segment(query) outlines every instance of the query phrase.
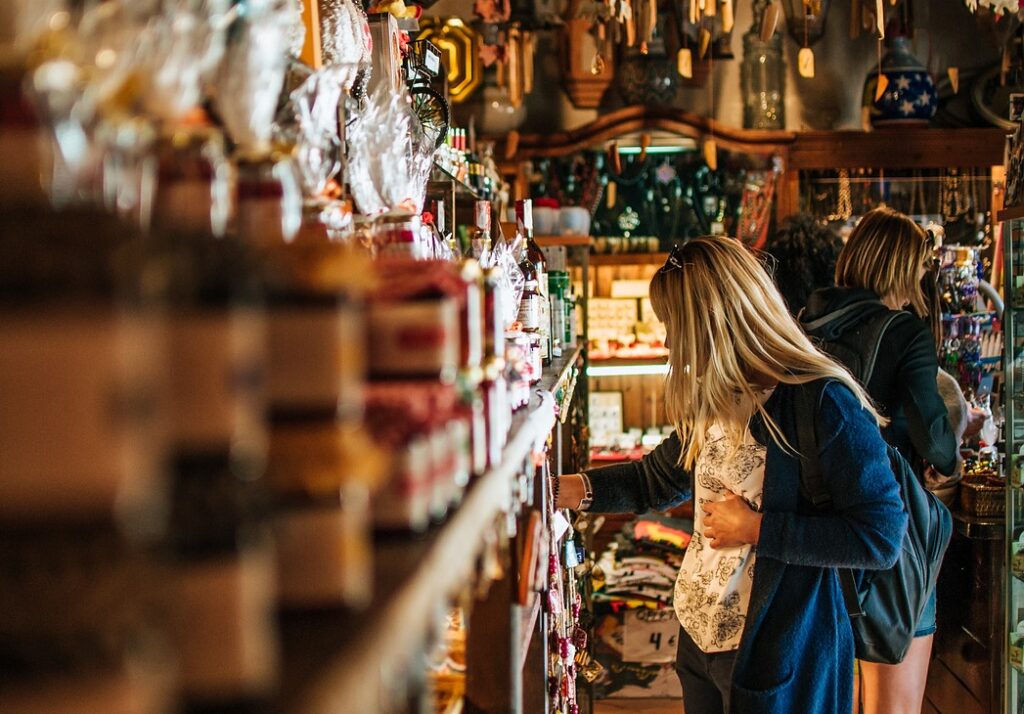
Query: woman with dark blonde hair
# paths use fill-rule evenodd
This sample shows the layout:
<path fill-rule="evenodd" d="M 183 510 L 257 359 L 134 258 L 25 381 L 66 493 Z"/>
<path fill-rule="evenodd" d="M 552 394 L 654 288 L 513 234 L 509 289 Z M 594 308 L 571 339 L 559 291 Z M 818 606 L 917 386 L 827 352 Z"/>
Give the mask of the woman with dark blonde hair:
<path fill-rule="evenodd" d="M 687 714 L 833 713 L 850 711 L 853 691 L 853 639 L 835 568 L 882 569 L 894 564 L 908 523 L 878 426 L 879 418 L 864 390 L 839 366 L 812 344 L 789 313 L 769 274 L 746 248 L 733 239 L 705 236 L 674 249 L 651 283 L 651 304 L 666 327 L 670 352 L 665 404 L 676 432 L 642 461 L 562 477 L 555 482 L 557 507 L 604 512 L 663 510 L 694 497 L 695 528 L 677 579 L 673 605 L 681 625 L 676 665 Z M 818 456 L 834 508 L 819 512 L 801 492 L 800 457 L 796 452 L 798 403 L 809 403 L 816 412 Z"/>
<path fill-rule="evenodd" d="M 891 317 L 891 322 L 878 339 L 875 368 L 865 381 L 867 392 L 889 422 L 882 434 L 922 476 L 929 465 L 946 477 L 957 471 L 959 440 L 949 422 L 948 411 L 937 385 L 938 361 L 932 327 L 926 320 L 937 318 L 934 305 L 929 305 L 921 284 L 932 261 L 934 248 L 930 235 L 907 216 L 885 207 L 868 212 L 854 229 L 836 264 L 836 287 L 814 292 L 799 319 L 808 334 L 819 340 L 857 350 L 871 337 L 872 326 Z M 860 662 L 860 699 L 865 714 L 918 714 L 922 705 L 935 628 L 935 597 L 933 591 L 906 658 L 897 665 Z"/>

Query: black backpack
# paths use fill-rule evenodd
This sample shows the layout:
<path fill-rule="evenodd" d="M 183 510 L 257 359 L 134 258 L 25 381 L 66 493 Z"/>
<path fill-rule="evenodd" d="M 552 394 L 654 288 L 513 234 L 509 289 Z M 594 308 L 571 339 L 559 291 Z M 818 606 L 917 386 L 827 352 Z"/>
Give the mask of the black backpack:
<path fill-rule="evenodd" d="M 901 312 L 888 309 L 884 304 L 877 300 L 865 300 L 854 303 L 813 321 L 801 324 L 805 332 L 812 333 L 821 327 L 850 313 L 860 311 L 866 308 L 876 308 L 879 314 L 844 332 L 837 340 L 831 341 L 811 337 L 817 346 L 847 368 L 860 383 L 866 387 L 873 373 L 882 337 L 891 324 L 901 316 Z"/>
<path fill-rule="evenodd" d="M 853 571 L 840 568 L 839 575 L 854 635 L 856 656 L 862 660 L 886 664 L 897 664 L 903 660 L 912 642 L 917 625 L 935 586 L 942 560 L 952 534 L 952 518 L 944 504 L 924 487 L 905 458 L 893 447 L 887 445 L 887 451 L 909 520 L 898 560 L 891 569 L 879 571 L 864 571 L 858 587 Z M 818 458 L 818 441 L 815 427 L 821 391 L 806 386 L 798 391 L 796 418 L 798 446 L 801 455 L 801 487 L 806 497 L 819 509 L 827 510 L 832 500 L 825 488 Z M 847 362 L 839 356 L 844 352 L 855 352 L 851 342 L 822 344 L 822 348 L 843 362 L 863 385 L 869 381 L 883 333 L 899 313 L 889 312 L 875 318 L 860 329 L 859 352 Z"/>

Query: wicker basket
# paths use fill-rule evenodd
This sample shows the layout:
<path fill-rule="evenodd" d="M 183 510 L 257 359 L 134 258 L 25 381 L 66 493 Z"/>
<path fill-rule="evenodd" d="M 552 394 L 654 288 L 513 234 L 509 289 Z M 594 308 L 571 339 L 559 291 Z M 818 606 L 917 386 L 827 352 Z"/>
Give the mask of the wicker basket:
<path fill-rule="evenodd" d="M 978 517 L 997 517 L 1001 518 L 1005 516 L 1005 485 L 994 485 L 984 480 L 964 479 L 961 484 L 960 493 L 960 504 L 964 512 L 970 515 Z"/>

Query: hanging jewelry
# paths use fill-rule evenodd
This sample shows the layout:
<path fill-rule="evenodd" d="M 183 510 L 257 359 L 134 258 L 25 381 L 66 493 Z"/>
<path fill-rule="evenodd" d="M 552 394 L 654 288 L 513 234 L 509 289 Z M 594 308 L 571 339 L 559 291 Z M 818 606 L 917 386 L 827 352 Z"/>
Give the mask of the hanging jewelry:
<path fill-rule="evenodd" d="M 853 212 L 852 207 L 851 187 L 850 183 L 849 172 L 846 168 L 838 170 L 838 195 L 836 209 L 832 214 L 827 217 L 828 222 L 842 221 L 844 222 L 849 219 Z"/>

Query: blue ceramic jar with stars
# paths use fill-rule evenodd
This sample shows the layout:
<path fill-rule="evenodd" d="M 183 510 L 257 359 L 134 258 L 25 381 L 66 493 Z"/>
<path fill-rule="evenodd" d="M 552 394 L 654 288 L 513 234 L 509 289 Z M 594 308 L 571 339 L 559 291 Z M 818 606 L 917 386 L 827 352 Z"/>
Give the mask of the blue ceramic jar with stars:
<path fill-rule="evenodd" d="M 871 124 L 876 127 L 906 125 L 918 125 L 927 126 L 938 108 L 938 94 L 932 78 L 926 68 L 911 52 L 910 37 L 891 35 L 887 40 L 888 50 L 882 59 L 881 68 L 882 73 L 889 81 L 881 97 L 875 100 L 879 74 L 877 68 L 868 74 L 864 87 L 864 104 L 868 107 Z"/>

